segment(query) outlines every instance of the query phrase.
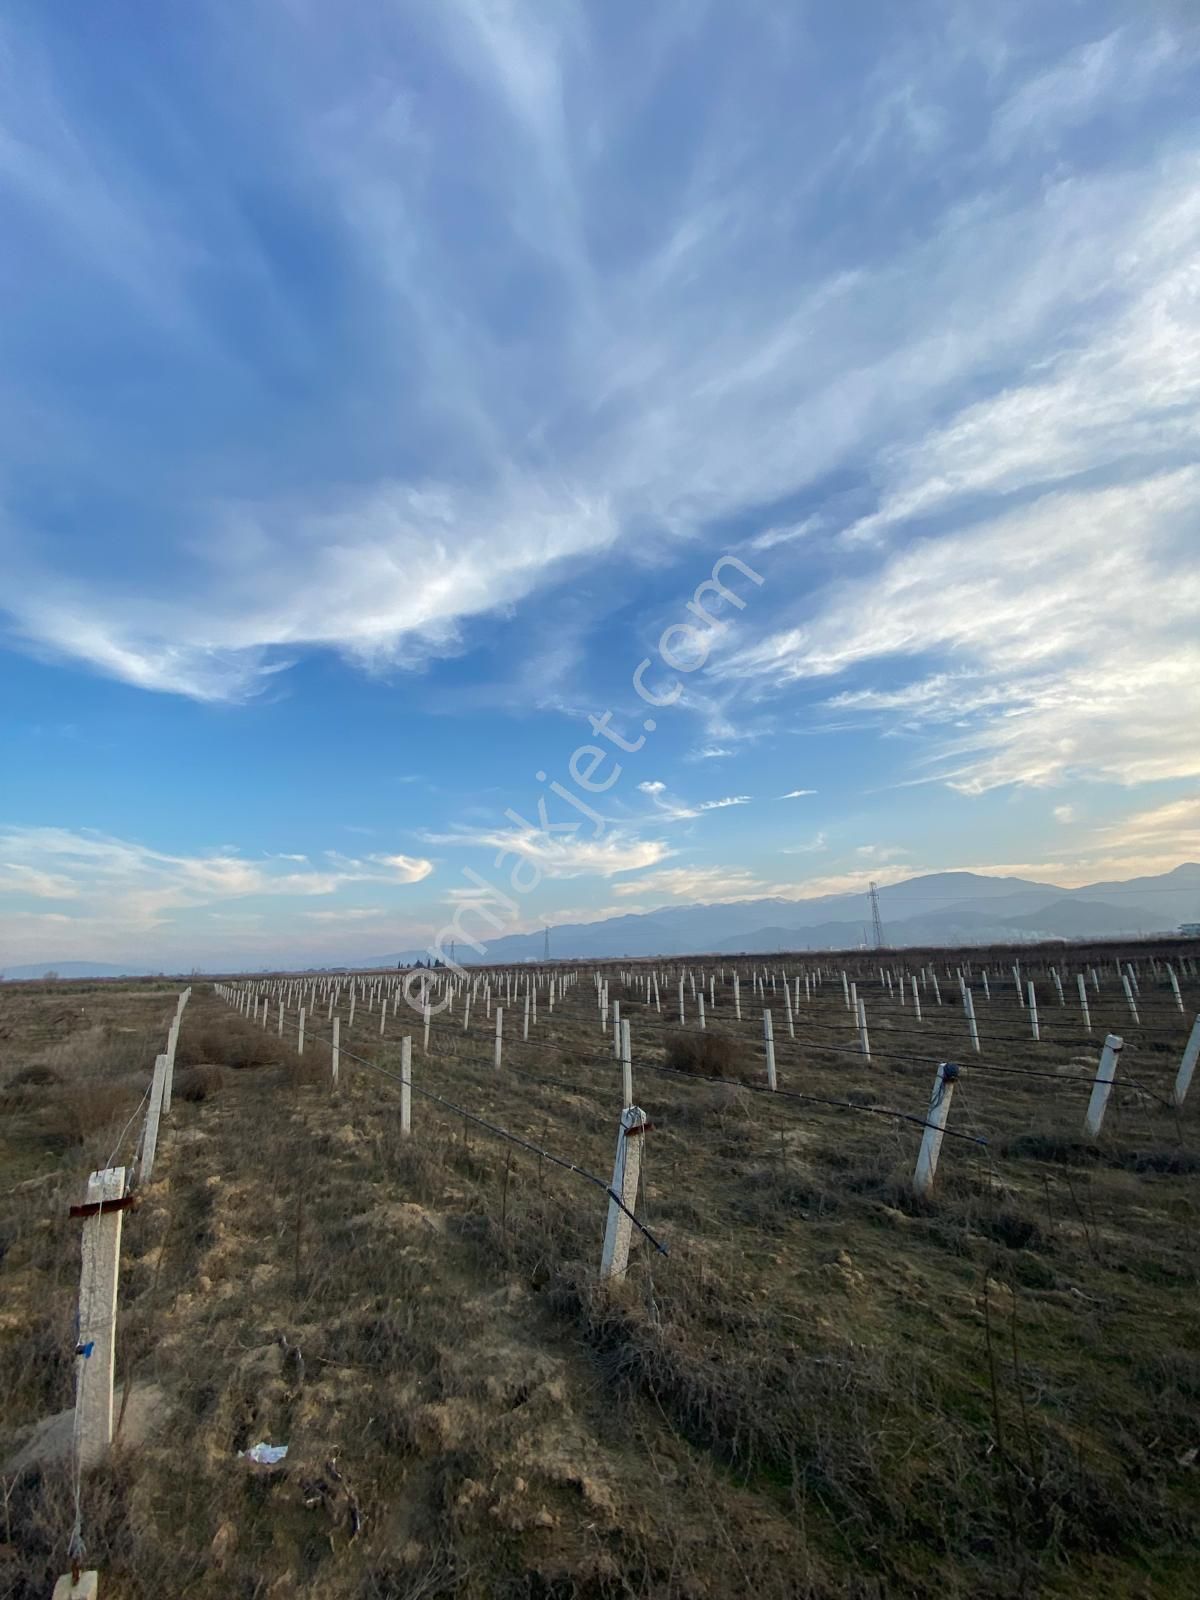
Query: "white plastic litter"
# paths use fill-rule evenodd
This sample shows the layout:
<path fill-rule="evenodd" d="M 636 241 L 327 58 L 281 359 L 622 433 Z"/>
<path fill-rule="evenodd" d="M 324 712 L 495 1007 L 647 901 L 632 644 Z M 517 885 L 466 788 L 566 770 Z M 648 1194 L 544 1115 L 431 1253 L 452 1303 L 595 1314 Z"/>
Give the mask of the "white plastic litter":
<path fill-rule="evenodd" d="M 274 1446 L 260 1441 L 238 1455 L 261 1465 L 273 1465 L 285 1458 L 288 1452 L 288 1445 L 282 1445 Z"/>

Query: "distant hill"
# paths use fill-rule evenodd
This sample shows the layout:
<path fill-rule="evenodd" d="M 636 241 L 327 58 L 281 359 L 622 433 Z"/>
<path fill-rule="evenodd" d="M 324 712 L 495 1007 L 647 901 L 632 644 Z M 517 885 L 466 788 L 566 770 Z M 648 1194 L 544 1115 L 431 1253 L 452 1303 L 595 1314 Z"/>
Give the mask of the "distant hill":
<path fill-rule="evenodd" d="M 25 981 L 44 979 L 50 972 L 62 979 L 114 978 L 145 975 L 147 968 L 134 966 L 121 966 L 88 962 L 57 962 L 8 967 L 0 974 L 0 978 L 9 981 Z"/>
<path fill-rule="evenodd" d="M 1085 939 L 1174 932 L 1182 921 L 1200 920 L 1200 864 L 1188 863 L 1159 876 L 1069 889 L 1039 881 L 958 871 L 923 875 L 878 890 L 886 937 L 890 946 L 1019 942 L 1061 937 Z M 693 952 L 766 953 L 774 950 L 852 948 L 867 940 L 872 917 L 866 892 L 790 900 L 774 897 L 728 903 L 662 907 L 641 915 L 626 915 L 598 922 L 566 924 L 551 929 L 551 954 L 554 959 L 609 959 L 623 957 L 674 956 Z M 490 938 L 485 956 L 478 956 L 460 940 L 457 955 L 464 964 L 480 961 L 517 963 L 542 959 L 542 932 Z M 369 959 L 362 966 L 393 966 L 427 956 L 425 950 Z M 462 927 L 478 935 L 479 922 L 464 911 Z"/>
<path fill-rule="evenodd" d="M 1200 864 L 1186 863 L 1162 875 L 1088 885 L 1074 890 L 1034 880 L 957 871 L 922 875 L 878 890 L 887 943 L 892 947 L 1027 942 L 1053 938 L 1089 939 L 1174 933 L 1183 922 L 1200 922 Z M 867 892 L 790 900 L 774 896 L 727 903 L 665 906 L 643 914 L 628 914 L 600 921 L 561 925 L 551 929 L 551 957 L 560 960 L 672 957 L 691 953 L 764 954 L 774 951 L 852 948 L 870 941 L 871 913 Z M 460 962 L 525 963 L 543 958 L 543 932 L 487 938 L 485 954 L 479 955 L 460 937 L 455 955 Z M 3 976 L 13 981 L 43 978 L 50 969 L 63 978 L 109 978 L 144 975 L 158 968 L 133 962 L 125 966 L 88 962 L 49 962 L 8 968 Z M 347 962 L 317 962 L 309 970 L 397 968 L 429 959 L 426 949 L 408 949 Z M 487 935 L 487 927 L 465 907 L 459 913 L 464 934 Z"/>

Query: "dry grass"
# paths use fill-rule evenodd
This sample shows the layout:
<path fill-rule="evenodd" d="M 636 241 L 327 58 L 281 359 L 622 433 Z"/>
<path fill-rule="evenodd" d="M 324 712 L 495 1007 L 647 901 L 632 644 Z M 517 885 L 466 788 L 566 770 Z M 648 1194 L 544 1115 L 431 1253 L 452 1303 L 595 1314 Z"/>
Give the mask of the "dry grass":
<path fill-rule="evenodd" d="M 134 1597 L 160 1592 L 353 1600 L 371 1596 L 704 1597 L 1065 1596 L 1190 1594 L 1200 1473 L 1186 1465 L 1200 1393 L 1193 1148 L 1194 1119 L 1114 1094 L 1111 1131 L 1096 1149 L 1079 1139 L 1080 1092 L 1038 1079 L 964 1078 L 951 1126 L 995 1134 L 991 1153 L 948 1140 L 933 1200 L 917 1205 L 907 1185 L 920 1130 L 891 1119 L 786 1103 L 743 1086 L 763 1080 L 757 1018 L 738 1031 L 720 1004 L 708 1037 L 726 1051 L 725 1083 L 655 1075 L 677 1043 L 628 988 L 621 1006 L 633 1025 L 636 1095 L 656 1124 L 645 1151 L 643 1216 L 672 1246 L 666 1260 L 636 1239 L 628 1282 L 614 1293 L 596 1285 L 604 1196 L 417 1095 L 413 1141 L 399 1134 L 396 1085 L 343 1060 L 341 1089 L 331 1097 L 320 1021 L 302 1059 L 198 991 L 185 1021 L 176 1099 L 189 1074 L 217 1076 L 203 1098 L 180 1103 L 163 1135 L 156 1181 L 126 1225 L 120 1346 L 136 1377 L 161 1382 L 177 1407 L 169 1430 L 88 1484 L 85 1526 L 113 1593 Z M 523 1047 L 506 1040 L 506 1062 L 578 1085 L 575 1093 L 490 1067 L 490 1023 L 441 1020 L 415 1081 L 605 1176 L 611 1164 L 619 1078 L 588 998 L 576 991 Z M 0 1346 L 11 1440 L 40 1413 L 69 1403 L 76 1234 L 52 1181 L 10 1196 L 1 1234 L 4 1304 L 21 1308 Z M 873 1067 L 849 1061 L 840 995 L 827 986 L 795 1043 L 776 1031 L 781 1084 L 819 1095 L 920 1108 L 933 1068 L 882 1055 L 890 1012 L 873 1018 Z M 10 1504 L 16 1556 L 0 1572 L 13 1597 L 46 1593 L 66 1525 L 64 1487 L 54 1476 L 17 1485 Z M 1053 1016 L 1041 1046 L 1004 1057 L 1053 1068 L 1079 1052 Z M 397 1050 L 368 1015 L 343 1045 L 393 1068 Z M 292 1444 L 285 1469 L 250 1471 L 234 1453 L 260 1438 Z M 928 1019 L 921 1054 L 957 1054 L 962 1013 Z M 1175 1058 L 1150 1067 L 1158 1023 L 1126 1047 L 1158 1088 Z"/>

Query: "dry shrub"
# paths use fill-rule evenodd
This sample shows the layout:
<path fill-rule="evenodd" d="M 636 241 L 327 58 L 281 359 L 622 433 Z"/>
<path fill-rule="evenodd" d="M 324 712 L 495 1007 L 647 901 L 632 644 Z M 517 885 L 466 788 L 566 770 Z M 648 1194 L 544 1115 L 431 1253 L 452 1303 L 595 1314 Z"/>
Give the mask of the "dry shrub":
<path fill-rule="evenodd" d="M 61 1082 L 61 1074 L 47 1063 L 34 1063 L 16 1071 L 9 1079 L 5 1087 L 14 1089 L 23 1088 L 44 1088 Z"/>
<path fill-rule="evenodd" d="M 70 1084 L 59 1085 L 47 1091 L 37 1107 L 36 1123 L 39 1134 L 49 1142 L 77 1146 L 83 1146 L 94 1136 L 127 1119 L 133 1112 L 146 1087 L 146 1081 L 141 1076 L 119 1080 L 97 1077 Z"/>
<path fill-rule="evenodd" d="M 184 1069 L 175 1077 L 173 1088 L 173 1097 L 179 1100 L 196 1103 L 204 1101 L 225 1087 L 228 1080 L 224 1068 L 215 1063 L 206 1063 Z"/>
<path fill-rule="evenodd" d="M 727 1036 L 707 1031 L 688 1032 L 682 1031 L 669 1035 L 666 1044 L 666 1065 L 673 1069 L 702 1076 L 739 1079 L 744 1075 L 738 1064 L 737 1042 Z"/>

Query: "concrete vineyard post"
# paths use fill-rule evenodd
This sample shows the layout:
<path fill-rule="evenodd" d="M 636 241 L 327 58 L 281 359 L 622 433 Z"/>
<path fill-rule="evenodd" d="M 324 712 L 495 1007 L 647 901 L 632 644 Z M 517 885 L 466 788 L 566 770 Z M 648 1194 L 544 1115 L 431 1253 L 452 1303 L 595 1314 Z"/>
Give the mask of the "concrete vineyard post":
<path fill-rule="evenodd" d="M 388 1000 L 385 995 L 381 1004 L 379 1034 L 381 1038 L 384 1036 L 385 1032 L 388 1004 Z"/>
<path fill-rule="evenodd" d="M 915 1019 L 918 1023 L 922 1023 L 922 1014 L 920 994 L 916 976 L 914 974 L 911 980 L 911 989 L 913 1001 Z"/>
<path fill-rule="evenodd" d="M 990 989 L 988 975 L 986 971 L 982 973 L 982 979 L 985 997 L 985 1000 L 990 1003 Z"/>
<path fill-rule="evenodd" d="M 772 1091 L 777 1090 L 777 1081 L 772 1016 L 769 1009 L 764 1009 L 763 1016 L 764 1046 L 765 1050 L 768 1087 Z"/>
<path fill-rule="evenodd" d="M 1182 1014 L 1185 1010 L 1184 1005 L 1177 976 L 1172 966 L 1168 964 L 1167 969 L 1168 976 L 1177 1008 Z"/>
<path fill-rule="evenodd" d="M 1119 1054 L 1123 1044 L 1121 1037 L 1110 1034 L 1106 1037 L 1097 1070 L 1085 1118 L 1085 1133 L 1089 1138 L 1099 1137 L 1115 1077 Z"/>
<path fill-rule="evenodd" d="M 1172 1104 L 1179 1109 L 1184 1104 L 1200 1051 L 1200 1015 L 1197 1015 L 1184 1053 L 1172 1093 Z"/>
<path fill-rule="evenodd" d="M 140 1184 L 147 1184 L 151 1181 L 156 1152 L 167 1064 L 166 1053 L 156 1057 L 143 1136 L 141 1161 L 138 1175 Z"/>
<path fill-rule="evenodd" d="M 1140 1019 L 1137 1005 L 1128 975 L 1122 975 L 1122 982 L 1131 1017 L 1135 1025 L 1140 1025 Z"/>
<path fill-rule="evenodd" d="M 80 1469 L 90 1469 L 104 1460 L 113 1438 L 113 1391 L 117 1297 L 123 1210 L 98 1210 L 83 1220 L 74 1425 L 74 1446 Z M 116 1167 L 93 1172 L 89 1177 L 85 1204 L 98 1207 L 125 1198 L 126 1168 Z"/>
<path fill-rule="evenodd" d="M 927 1196 L 932 1189 L 954 1088 L 959 1075 L 959 1068 L 955 1063 L 943 1062 L 938 1067 L 927 1114 L 927 1125 L 924 1131 L 914 1175 L 914 1190 L 918 1196 Z"/>
<path fill-rule="evenodd" d="M 785 1013 L 789 1039 L 795 1039 L 794 1016 L 789 983 L 785 980 L 782 987 L 785 1006 Z"/>
<path fill-rule="evenodd" d="M 334 1017 L 332 1025 L 331 1067 L 331 1081 L 333 1089 L 338 1087 L 340 1067 L 340 1017 Z"/>
<path fill-rule="evenodd" d="M 698 1012 L 698 1023 L 701 1031 L 706 1031 L 706 1022 L 705 999 L 702 986 L 697 996 Z"/>
<path fill-rule="evenodd" d="M 1032 1038 L 1036 1041 L 1040 1039 L 1040 1032 L 1036 996 L 1033 980 L 1027 980 L 1028 1009 Z"/>
<path fill-rule="evenodd" d="M 401 1113 L 401 1134 L 411 1135 L 412 1036 L 406 1034 L 401 1040 L 401 1065 L 400 1069 L 401 1081 L 400 1101 Z"/>
<path fill-rule="evenodd" d="M 499 1070 L 502 1060 L 503 1016 L 503 1006 L 497 1005 L 495 1015 L 494 1067 Z"/>
<path fill-rule="evenodd" d="M 622 1107 L 629 1107 L 633 1102 L 632 1073 L 631 1040 L 630 1027 L 628 1020 L 621 1022 L 620 1055 L 622 1071 Z"/>
<path fill-rule="evenodd" d="M 1051 973 L 1053 983 L 1054 982 L 1058 997 L 1059 1006 L 1065 1006 L 1065 1000 L 1061 980 L 1057 968 L 1052 968 Z"/>
<path fill-rule="evenodd" d="M 973 1050 L 977 1055 L 980 1051 L 980 1046 L 978 1029 L 974 1006 L 972 991 L 969 987 L 964 987 L 963 993 L 964 1007 L 966 1012 L 970 1037 Z"/>
<path fill-rule="evenodd" d="M 626 1213 L 634 1211 L 640 1174 L 642 1146 L 647 1119 L 645 1112 L 631 1104 L 622 1111 L 619 1127 L 611 1188 L 612 1193 L 620 1197 L 624 1210 L 610 1198 L 601 1258 L 600 1276 L 603 1281 L 621 1282 L 626 1275 L 632 1228 L 631 1217 Z"/>
<path fill-rule="evenodd" d="M 845 1007 L 848 1011 L 851 1009 L 851 1001 L 847 975 L 844 969 L 841 973 Z"/>
<path fill-rule="evenodd" d="M 164 1116 L 171 1112 L 173 1081 L 173 1072 L 180 1025 L 180 1018 L 178 1014 L 169 1029 L 162 1095 L 161 1109 Z M 264 996 L 262 1011 L 264 1026 L 267 1018 L 268 1004 Z"/>
<path fill-rule="evenodd" d="M 741 1017 L 740 987 L 738 973 L 733 973 L 733 994 L 736 1020 L 740 1022 Z"/>
<path fill-rule="evenodd" d="M 352 1028 L 354 1023 L 357 992 L 352 984 L 351 990 L 349 1014 L 348 1017 L 348 1027 Z"/>
<path fill-rule="evenodd" d="M 613 1020 L 614 1058 L 619 1061 L 621 1057 L 621 1035 L 620 1001 L 616 1001 L 613 1005 Z M 630 1103 L 626 1100 L 625 1104 Z"/>
<path fill-rule="evenodd" d="M 302 1007 L 299 1011 L 298 1026 L 297 1053 L 301 1055 L 304 1053 L 305 1023 L 305 1011 Z"/>
<path fill-rule="evenodd" d="M 281 998 L 278 1005 L 278 1023 L 277 1032 L 279 1037 L 282 1037 L 284 1028 L 284 1002 Z"/>
<path fill-rule="evenodd" d="M 1077 974 L 1077 985 L 1081 1011 L 1085 1029 L 1089 1034 L 1092 1030 L 1092 1026 L 1086 984 L 1082 974 Z"/>
<path fill-rule="evenodd" d="M 861 997 L 856 999 L 856 1006 L 859 1046 L 862 1055 L 867 1062 L 871 1061 L 865 1007 L 865 1002 Z"/>
<path fill-rule="evenodd" d="M 429 1047 L 431 1020 L 431 1003 L 427 998 L 423 1005 L 423 1053 L 427 1055 L 429 1051 Z"/>

